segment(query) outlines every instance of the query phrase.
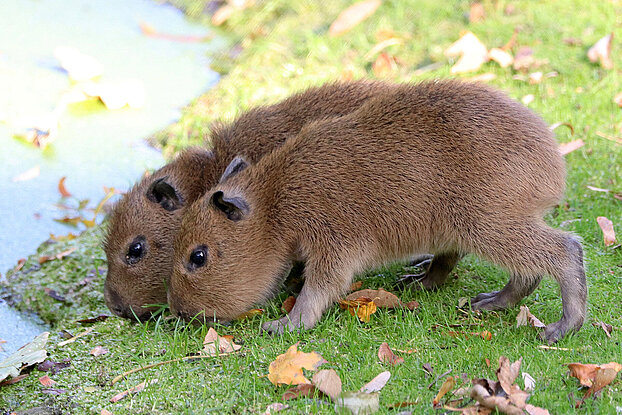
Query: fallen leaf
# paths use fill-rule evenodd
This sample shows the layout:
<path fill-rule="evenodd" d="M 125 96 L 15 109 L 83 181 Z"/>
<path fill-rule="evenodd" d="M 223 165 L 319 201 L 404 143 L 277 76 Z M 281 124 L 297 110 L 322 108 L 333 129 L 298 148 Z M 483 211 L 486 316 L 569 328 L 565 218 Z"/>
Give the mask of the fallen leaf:
<path fill-rule="evenodd" d="M 77 236 L 76 234 L 70 233 L 66 235 L 60 235 L 58 236 L 54 234 L 50 233 L 49 238 L 50 240 L 58 242 L 74 240 Z"/>
<path fill-rule="evenodd" d="M 527 404 L 524 408 L 528 415 L 550 415 L 550 412 L 546 409 L 538 407 L 535 407 L 535 406 L 531 404 Z"/>
<path fill-rule="evenodd" d="M 78 224 L 81 223 L 82 217 L 79 216 L 75 217 L 71 217 L 67 216 L 59 219 L 52 219 L 56 222 L 65 224 L 73 227 L 77 227 Z"/>
<path fill-rule="evenodd" d="M 390 371 L 384 371 L 375 377 L 369 382 L 362 387 L 359 391 L 366 393 L 371 393 L 380 391 L 387 383 L 391 376 Z"/>
<path fill-rule="evenodd" d="M 535 384 L 536 384 L 535 380 L 530 374 L 526 372 L 522 372 L 522 376 L 525 387 L 525 391 L 531 391 L 535 390 Z"/>
<path fill-rule="evenodd" d="M 68 357 L 61 362 L 56 362 L 51 360 L 47 360 L 37 365 L 37 370 L 46 372 L 50 371 L 51 374 L 56 374 L 61 370 L 71 366 L 71 361 Z"/>
<path fill-rule="evenodd" d="M 339 300 L 339 304 L 342 309 L 347 309 L 352 316 L 356 316 L 363 322 L 368 323 L 370 320 L 370 316 L 378 310 L 375 304 L 371 299 L 367 298 L 358 298 L 355 300 Z"/>
<path fill-rule="evenodd" d="M 394 57 L 382 51 L 378 56 L 372 65 L 372 71 L 375 76 L 379 78 L 385 77 L 389 75 L 397 69 L 397 65 L 396 61 Z"/>
<path fill-rule="evenodd" d="M 590 61 L 594 63 L 599 61 L 601 66 L 606 69 L 613 69 L 613 62 L 611 58 L 611 49 L 614 35 L 612 31 L 611 33 L 605 36 L 599 40 L 588 50 L 587 55 Z"/>
<path fill-rule="evenodd" d="M 398 409 L 419 404 L 418 400 L 413 402 L 411 401 L 406 401 L 395 403 L 388 405 L 388 409 Z M 404 415 L 408 414 L 412 414 L 412 412 L 401 412 L 398 414 L 404 414 Z"/>
<path fill-rule="evenodd" d="M 530 84 L 537 84 L 541 83 L 544 78 L 544 76 L 543 72 L 539 71 L 531 73 L 530 72 L 528 79 Z"/>
<path fill-rule="evenodd" d="M 88 329 L 83 332 L 68 339 L 58 343 L 57 346 L 63 346 L 67 344 L 72 343 L 77 340 L 77 339 L 87 335 L 92 331 L 93 331 L 94 327 L 89 327 Z"/>
<path fill-rule="evenodd" d="M 605 323 L 601 321 L 597 322 L 592 324 L 596 327 L 601 327 L 607 336 L 607 337 L 611 338 L 611 334 L 613 330 L 613 326 L 610 324 Z"/>
<path fill-rule="evenodd" d="M 57 382 L 51 379 L 48 375 L 44 375 L 38 379 L 42 386 L 43 385 L 45 387 L 49 387 L 57 383 Z"/>
<path fill-rule="evenodd" d="M 201 350 L 201 354 L 214 356 L 224 354 L 233 353 L 239 350 L 242 346 L 236 344 L 217 334 L 213 327 L 210 327 L 204 339 L 203 345 L 204 345 L 203 349 Z"/>
<path fill-rule="evenodd" d="M 77 247 L 74 247 L 62 252 L 55 255 L 47 256 L 42 256 L 38 258 L 39 264 L 41 264 L 55 259 L 57 260 L 61 260 L 77 250 Z"/>
<path fill-rule="evenodd" d="M 441 387 L 435 398 L 433 400 L 433 405 L 436 406 L 438 405 L 443 396 L 447 394 L 455 385 L 455 378 L 452 376 L 448 376 L 441 386 Z"/>
<path fill-rule="evenodd" d="M 410 311 L 412 311 L 418 308 L 419 308 L 420 305 L 418 301 L 414 300 L 404 304 Z"/>
<path fill-rule="evenodd" d="M 89 324 L 97 322 L 105 321 L 106 319 L 110 317 L 109 315 L 101 314 L 99 315 L 94 317 L 82 319 L 75 322 L 83 324 Z"/>
<path fill-rule="evenodd" d="M 100 413 L 100 415 L 114 415 L 113 413 L 105 409 L 102 409 Z"/>
<path fill-rule="evenodd" d="M 316 352 L 307 353 L 301 352 L 297 350 L 298 342 L 289 348 L 286 353 L 280 355 L 270 364 L 268 378 L 274 385 L 283 384 L 297 385 L 311 382 L 303 375 L 302 368 L 309 370 L 315 370 L 321 365 L 327 362 Z"/>
<path fill-rule="evenodd" d="M 561 143 L 558 148 L 562 155 L 565 155 L 578 149 L 584 146 L 585 144 L 583 140 L 581 139 L 577 139 L 567 143 Z"/>
<path fill-rule="evenodd" d="M 243 320 L 252 318 L 258 315 L 264 314 L 264 310 L 262 309 L 255 308 L 247 311 L 236 317 L 236 320 Z"/>
<path fill-rule="evenodd" d="M 528 47 L 521 47 L 515 55 L 514 59 L 513 68 L 517 71 L 521 71 L 525 72 L 532 67 L 535 63 L 535 59 L 533 55 L 533 50 Z"/>
<path fill-rule="evenodd" d="M 109 401 L 113 403 L 117 402 L 122 399 L 126 398 L 129 394 L 136 394 L 144 390 L 148 385 L 153 384 L 158 382 L 158 379 L 154 379 L 150 381 L 145 381 L 133 387 L 119 393 L 113 396 Z"/>
<path fill-rule="evenodd" d="M 620 107 L 622 107 L 622 91 L 621 91 L 614 96 L 613 101 L 615 103 Z"/>
<path fill-rule="evenodd" d="M 387 363 L 394 366 L 404 363 L 404 358 L 395 355 L 386 342 L 383 342 L 380 347 L 378 351 L 378 356 L 379 360 L 383 363 Z"/>
<path fill-rule="evenodd" d="M 483 5 L 479 2 L 475 2 L 471 4 L 469 14 L 469 22 L 471 23 L 475 23 L 483 21 L 485 18 L 485 11 Z"/>
<path fill-rule="evenodd" d="M 350 291 L 354 291 L 359 290 L 362 286 L 362 281 L 355 281 L 357 282 L 353 282 L 350 287 Z"/>
<path fill-rule="evenodd" d="M 310 384 L 299 384 L 294 387 L 290 388 L 283 394 L 282 399 L 287 400 L 295 399 L 301 396 L 308 397 L 313 395 L 315 391 L 314 385 Z"/>
<path fill-rule="evenodd" d="M 366 289 L 354 292 L 347 295 L 345 299 L 351 301 L 355 301 L 363 298 L 367 298 L 374 302 L 377 307 L 384 308 L 393 308 L 398 307 L 403 304 L 400 299 L 396 295 L 386 291 L 382 288 L 377 290 L 370 289 Z"/>
<path fill-rule="evenodd" d="M 503 68 L 510 66 L 513 63 L 514 59 L 510 53 L 502 49 L 498 48 L 492 48 L 488 53 L 488 59 L 493 60 L 499 64 Z"/>
<path fill-rule="evenodd" d="M 265 411 L 264 411 L 263 415 L 267 415 L 284 410 L 289 408 L 289 406 L 285 404 L 276 402 L 278 403 L 273 403 L 267 406 Z"/>
<path fill-rule="evenodd" d="M 570 129 L 571 135 L 574 135 L 574 128 L 572 124 L 565 122 L 558 122 L 553 124 L 548 128 L 552 131 L 556 130 L 557 128 L 561 126 L 565 126 Z"/>
<path fill-rule="evenodd" d="M 338 36 L 348 31 L 373 14 L 382 3 L 382 0 L 365 0 L 354 4 L 343 10 L 333 22 L 329 29 L 329 35 L 332 37 Z"/>
<path fill-rule="evenodd" d="M 67 390 L 55 388 L 46 388 L 41 390 L 41 393 L 55 395 L 60 395 L 67 392 Z"/>
<path fill-rule="evenodd" d="M 522 358 L 515 362 L 510 364 L 510 362 L 508 358 L 504 356 L 500 356 L 499 361 L 499 368 L 496 373 L 502 388 L 509 396 L 512 392 L 511 387 L 514 383 L 517 377 L 520 372 L 520 367 L 522 362 Z"/>
<path fill-rule="evenodd" d="M 529 325 L 536 328 L 544 328 L 547 326 L 543 323 L 528 310 L 530 309 L 526 306 L 521 306 L 518 314 L 516 318 L 516 327 L 526 326 Z"/>
<path fill-rule="evenodd" d="M 17 261 L 17 266 L 15 268 L 15 272 L 16 272 L 22 269 L 26 262 L 26 259 L 22 258 Z"/>
<path fill-rule="evenodd" d="M 86 81 L 98 77 L 103 74 L 104 70 L 103 65 L 94 58 L 82 53 L 75 49 L 69 47 L 59 46 L 54 51 L 54 55 L 58 60 L 62 68 L 66 70 L 70 78 L 75 81 Z"/>
<path fill-rule="evenodd" d="M 597 373 L 599 369 L 612 369 L 618 373 L 622 369 L 622 365 L 615 362 L 611 362 L 606 364 L 600 365 L 592 364 L 572 363 L 567 365 L 570 371 L 570 376 L 577 378 L 582 386 L 588 387 L 588 388 L 592 386 Z"/>
<path fill-rule="evenodd" d="M 433 376 L 434 374 L 434 372 L 433 367 L 431 363 L 423 363 L 422 366 L 425 372 L 426 379 L 429 376 Z"/>
<path fill-rule="evenodd" d="M 21 369 L 28 366 L 44 361 L 47 357 L 47 353 L 45 347 L 49 336 L 49 332 L 44 332 L 39 335 L 31 342 L 22 347 L 8 357 L 0 363 L 0 382 L 9 376 L 14 377 L 18 376 Z"/>
<path fill-rule="evenodd" d="M 336 404 L 336 407 L 348 409 L 352 414 L 371 414 L 379 410 L 379 394 L 376 392 L 372 393 L 352 392 L 346 392 L 341 395 Z"/>
<path fill-rule="evenodd" d="M 521 100 L 522 103 L 526 106 L 527 106 L 532 102 L 534 101 L 535 97 L 533 94 L 526 94 Z"/>
<path fill-rule="evenodd" d="M 62 176 L 58 183 L 58 190 L 62 197 L 70 197 L 72 196 L 70 192 L 68 192 L 65 186 L 65 184 L 66 176 Z"/>
<path fill-rule="evenodd" d="M 488 60 L 488 51 L 485 45 L 471 32 L 467 31 L 462 37 L 445 50 L 445 55 L 449 57 L 460 56 L 460 58 L 456 64 L 451 68 L 450 72 L 454 74 L 470 72 L 477 70 Z"/>
<path fill-rule="evenodd" d="M 496 74 L 489 72 L 486 73 L 474 76 L 468 79 L 473 82 L 488 82 L 493 80 L 497 78 Z"/>
<path fill-rule="evenodd" d="M 364 56 L 365 60 L 370 60 L 372 57 L 381 52 L 385 49 L 391 46 L 401 45 L 403 42 L 403 40 L 397 37 L 391 36 L 391 37 L 384 39 L 378 43 L 373 46 Z"/>
<path fill-rule="evenodd" d="M 492 338 L 492 334 L 490 331 L 484 330 L 480 332 L 472 332 L 452 331 L 448 331 L 447 334 L 448 335 L 452 337 L 465 337 L 467 340 L 470 336 L 474 336 L 482 338 L 482 339 L 490 341 Z"/>
<path fill-rule="evenodd" d="M 334 401 L 338 398 L 342 391 L 342 383 L 336 371 L 332 369 L 325 369 L 319 371 L 313 375 L 312 380 L 312 384 L 319 390 L 323 393 L 328 396 Z"/>
<path fill-rule="evenodd" d="M 616 243 L 615 232 L 613 226 L 613 222 L 607 218 L 602 216 L 598 216 L 596 220 L 603 233 L 603 238 L 605 246 L 610 246 Z"/>
<path fill-rule="evenodd" d="M 297 299 L 293 296 L 289 296 L 283 303 L 281 307 L 281 309 L 284 313 L 288 314 L 292 309 L 295 304 L 296 300 Z"/>
<path fill-rule="evenodd" d="M 14 384 L 19 382 L 29 376 L 27 375 L 29 374 L 20 374 L 19 376 L 13 377 L 9 379 L 5 379 L 1 381 L 0 382 L 0 387 L 7 386 Z"/>
<path fill-rule="evenodd" d="M 126 106 L 133 108 L 143 108 L 145 101 L 145 89 L 142 81 L 137 79 L 128 79 L 120 81 L 112 82 L 89 82 L 82 85 L 82 90 L 88 97 L 99 98 L 106 107 L 111 110 L 121 109 Z"/>
<path fill-rule="evenodd" d="M 37 165 L 17 175 L 12 178 L 12 182 L 20 182 L 32 180 L 40 175 L 40 166 Z"/>
<path fill-rule="evenodd" d="M 108 353 L 108 350 L 105 348 L 101 346 L 97 346 L 91 350 L 90 353 L 91 355 L 96 357 L 104 354 Z"/>

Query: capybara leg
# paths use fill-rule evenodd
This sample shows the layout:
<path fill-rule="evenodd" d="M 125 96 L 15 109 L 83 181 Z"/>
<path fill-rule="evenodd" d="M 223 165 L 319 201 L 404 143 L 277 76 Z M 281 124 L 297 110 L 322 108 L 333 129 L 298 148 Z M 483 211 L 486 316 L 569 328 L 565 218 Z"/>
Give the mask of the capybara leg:
<path fill-rule="evenodd" d="M 411 284 L 414 288 L 418 286 L 424 289 L 435 289 L 441 286 L 446 280 L 452 270 L 462 257 L 463 256 L 455 252 L 448 252 L 434 255 L 431 259 L 426 259 L 418 264 L 418 266 L 424 265 L 429 260 L 429 266 L 425 272 L 418 274 L 405 275 L 398 280 L 398 284 L 404 286 Z"/>
<path fill-rule="evenodd" d="M 560 320 L 547 326 L 544 333 L 545 338 L 550 344 L 560 339 L 570 330 L 578 330 L 583 324 L 586 311 L 587 288 L 583 264 L 582 249 L 580 243 L 568 234 L 553 229 L 542 223 L 521 223 L 521 219 L 512 222 L 512 227 L 496 231 L 492 225 L 476 242 L 475 252 L 510 270 L 513 279 L 499 292 L 481 295 L 474 298 L 472 306 L 477 309 L 491 309 L 508 307 L 515 304 L 534 290 L 543 275 L 552 275 L 560 285 L 562 301 L 563 315 Z M 508 223 L 506 218 L 504 223 Z"/>
<path fill-rule="evenodd" d="M 515 305 L 534 291 L 540 283 L 541 278 L 526 278 L 519 275 L 512 275 L 509 282 L 499 291 L 495 291 L 488 293 L 482 293 L 478 295 L 471 300 L 471 307 L 476 310 L 497 310 L 507 308 Z"/>
<path fill-rule="evenodd" d="M 299 329 L 303 330 L 312 328 L 320 319 L 324 311 L 347 290 L 354 276 L 353 271 L 338 270 L 322 262 L 316 265 L 313 261 L 308 261 L 304 272 L 305 280 L 302 290 L 297 298 L 294 306 L 288 315 L 280 319 L 264 323 L 262 329 L 274 334 L 282 334 L 285 330 L 292 331 Z"/>

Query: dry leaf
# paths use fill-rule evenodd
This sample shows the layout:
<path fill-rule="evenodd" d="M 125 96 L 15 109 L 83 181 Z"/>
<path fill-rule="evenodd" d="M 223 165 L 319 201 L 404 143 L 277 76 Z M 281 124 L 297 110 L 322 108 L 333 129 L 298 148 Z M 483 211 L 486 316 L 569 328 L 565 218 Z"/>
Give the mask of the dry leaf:
<path fill-rule="evenodd" d="M 612 369 L 618 373 L 622 369 L 622 365 L 615 362 L 611 362 L 606 364 L 600 365 L 590 364 L 572 363 L 567 365 L 570 371 L 570 376 L 577 378 L 582 386 L 588 387 L 592 386 L 597 373 L 599 369 Z"/>
<path fill-rule="evenodd" d="M 488 59 L 493 60 L 499 64 L 503 68 L 510 66 L 513 63 L 514 59 L 510 53 L 502 49 L 498 48 L 492 48 L 488 53 Z"/>
<path fill-rule="evenodd" d="M 474 76 L 468 79 L 473 82 L 488 82 L 493 80 L 497 78 L 496 74 L 489 72 L 486 73 Z"/>
<path fill-rule="evenodd" d="M 329 29 L 329 34 L 331 37 L 338 36 L 352 29 L 358 24 L 373 14 L 381 4 L 382 0 L 366 0 L 354 4 L 342 11 L 331 25 Z"/>
<path fill-rule="evenodd" d="M 517 71 L 521 71 L 525 72 L 535 64 L 535 60 L 532 49 L 528 47 L 521 47 L 517 52 L 514 58 L 513 68 Z"/>
<path fill-rule="evenodd" d="M 613 101 L 615 103 L 620 107 L 622 107 L 622 92 L 619 92 L 614 96 Z"/>
<path fill-rule="evenodd" d="M 449 57 L 458 56 L 462 56 L 451 69 L 451 73 L 454 74 L 470 72 L 477 70 L 488 60 L 488 51 L 486 47 L 471 31 L 465 33 L 462 37 L 445 50 L 445 55 Z"/>
<path fill-rule="evenodd" d="M 355 300 L 339 300 L 340 307 L 343 309 L 348 309 L 348 310 L 352 316 L 356 316 L 363 322 L 368 323 L 370 320 L 370 316 L 378 310 L 375 304 L 371 299 L 367 298 L 358 298 Z"/>
<path fill-rule="evenodd" d="M 614 35 L 613 32 L 599 40 L 588 50 L 587 55 L 590 61 L 594 63 L 599 61 L 601 66 L 606 69 L 613 69 L 613 62 L 611 58 L 611 53 L 612 43 Z"/>
<path fill-rule="evenodd" d="M 544 76 L 543 72 L 539 71 L 537 72 L 530 73 L 528 79 L 530 84 L 537 84 L 541 83 L 544 78 Z"/>
<path fill-rule="evenodd" d="M 241 320 L 253 318 L 255 316 L 260 315 L 264 313 L 264 309 L 259 309 L 255 308 L 257 309 L 252 309 L 247 311 L 236 317 L 236 320 Z"/>
<path fill-rule="evenodd" d="M 58 190 L 62 197 L 70 197 L 72 196 L 71 193 L 66 190 L 65 184 L 66 176 L 64 176 L 59 180 L 58 185 Z"/>
<path fill-rule="evenodd" d="M 314 385 L 310 384 L 299 384 L 294 387 L 290 388 L 283 394 L 282 399 L 287 400 L 295 399 L 301 396 L 308 397 L 312 396 L 315 391 Z"/>
<path fill-rule="evenodd" d="M 0 363 L 0 381 L 2 381 L 9 376 L 13 377 L 17 377 L 22 368 L 44 361 L 47 357 L 47 353 L 45 347 L 49 336 L 49 332 L 43 332 L 35 338 L 29 343 L 19 349 L 2 361 Z"/>
<path fill-rule="evenodd" d="M 359 290 L 362 286 L 362 281 L 355 281 L 357 282 L 353 282 L 350 287 L 350 291 L 354 291 Z"/>
<path fill-rule="evenodd" d="M 355 301 L 359 299 L 366 298 L 372 300 L 377 307 L 384 308 L 394 308 L 403 305 L 401 301 L 396 295 L 386 291 L 381 288 L 377 290 L 370 289 L 366 289 L 354 292 L 346 296 L 345 300 Z"/>
<path fill-rule="evenodd" d="M 516 320 L 517 322 L 516 327 L 525 326 L 529 325 L 536 328 L 544 328 L 547 326 L 543 323 L 528 310 L 530 309 L 526 306 L 521 306 L 518 314 Z"/>
<path fill-rule="evenodd" d="M 315 370 L 321 365 L 326 362 L 317 352 L 307 353 L 297 351 L 298 342 L 289 348 L 286 353 L 280 355 L 270 364 L 268 378 L 274 385 L 283 384 L 295 385 L 302 384 L 307 384 L 311 382 L 303 375 L 302 368 L 309 370 Z"/>
<path fill-rule="evenodd" d="M 285 404 L 276 402 L 278 403 L 273 403 L 267 406 L 265 411 L 264 411 L 263 415 L 267 415 L 284 410 L 289 408 L 289 406 Z"/>
<path fill-rule="evenodd" d="M 100 415 L 114 415 L 113 413 L 105 409 L 102 409 L 100 413 Z"/>
<path fill-rule="evenodd" d="M 490 341 L 492 338 L 492 334 L 490 331 L 484 330 L 480 332 L 472 332 L 452 331 L 448 331 L 446 334 L 452 337 L 459 337 L 463 336 L 467 339 L 471 336 L 475 336 L 483 338 L 482 339 Z"/>
<path fill-rule="evenodd" d="M 444 395 L 448 393 L 455 385 L 455 378 L 452 376 L 448 376 L 441 386 L 440 390 L 439 391 L 433 401 L 433 406 L 437 406 Z"/>
<path fill-rule="evenodd" d="M 522 103 L 526 106 L 527 106 L 532 102 L 534 101 L 535 97 L 533 94 L 526 94 L 521 100 Z"/>
<path fill-rule="evenodd" d="M 606 193 L 610 192 L 610 189 L 608 189 L 600 188 L 588 185 L 586 185 L 586 188 L 593 191 Z"/>
<path fill-rule="evenodd" d="M 561 143 L 558 148 L 562 155 L 565 155 L 578 149 L 584 146 L 585 144 L 583 140 L 581 139 L 577 139 L 567 143 Z"/>
<path fill-rule="evenodd" d="M 546 409 L 538 407 L 535 407 L 535 406 L 531 404 L 527 404 L 524 408 L 528 415 L 550 415 L 550 412 Z"/>
<path fill-rule="evenodd" d="M 15 272 L 16 272 L 22 269 L 26 262 L 26 259 L 22 258 L 17 261 L 17 266 L 15 268 Z"/>
<path fill-rule="evenodd" d="M 379 78 L 385 77 L 389 75 L 397 69 L 397 65 L 396 61 L 394 57 L 382 51 L 372 65 L 372 71 L 375 76 Z"/>
<path fill-rule="evenodd" d="M 74 247 L 67 250 L 52 256 L 40 256 L 38 260 L 39 264 L 43 264 L 44 263 L 55 259 L 57 260 L 61 260 L 77 250 L 77 247 Z"/>
<path fill-rule="evenodd" d="M 108 350 L 105 348 L 101 346 L 97 346 L 91 350 L 90 353 L 92 355 L 96 357 L 104 354 L 108 353 Z"/>
<path fill-rule="evenodd" d="M 201 351 L 201 354 L 214 356 L 224 354 L 233 353 L 239 350 L 242 346 L 236 344 L 228 340 L 224 337 L 218 335 L 214 328 L 210 327 L 206 335 L 203 343 L 204 347 Z"/>
<path fill-rule="evenodd" d="M 523 372 L 522 375 L 525 387 L 525 391 L 531 391 L 535 390 L 535 384 L 536 384 L 535 380 L 531 375 L 526 372 Z"/>
<path fill-rule="evenodd" d="M 471 4 L 471 5 L 469 13 L 469 22 L 472 23 L 480 22 L 484 20 L 485 18 L 485 12 L 484 8 L 482 4 L 478 2 L 475 2 Z"/>
<path fill-rule="evenodd" d="M 68 339 L 60 342 L 56 345 L 60 347 L 68 344 L 75 342 L 77 339 L 87 335 L 94 330 L 94 327 L 89 327 L 88 329 L 83 332 Z"/>
<path fill-rule="evenodd" d="M 326 370 L 321 370 L 314 374 L 312 378 L 312 382 L 315 387 L 323 393 L 328 396 L 334 401 L 338 398 L 342 391 L 342 383 L 336 371 L 332 369 L 324 369 Z"/>
<path fill-rule="evenodd" d="M 611 338 L 611 334 L 613 330 L 613 326 L 610 324 L 605 323 L 601 321 L 592 324 L 596 327 L 601 327 L 607 336 L 607 337 Z"/>
<path fill-rule="evenodd" d="M 371 414 L 377 412 L 379 409 L 379 394 L 376 392 L 372 393 L 352 392 L 345 392 L 340 397 L 336 403 L 336 407 L 346 408 L 353 414 Z"/>
<path fill-rule="evenodd" d="M 561 126 L 565 126 L 570 129 L 571 136 L 572 135 L 574 135 L 574 128 L 572 124 L 565 122 L 557 122 L 553 124 L 548 128 L 552 131 L 556 130 L 557 128 Z"/>
<path fill-rule="evenodd" d="M 136 394 L 144 390 L 149 384 L 153 384 L 158 382 L 158 379 L 154 379 L 150 381 L 145 381 L 133 387 L 119 393 L 112 397 L 109 401 L 113 403 L 125 398 L 131 394 Z"/>
<path fill-rule="evenodd" d="M 390 371 L 382 372 L 371 380 L 371 381 L 364 385 L 359 391 L 366 393 L 371 393 L 380 391 L 387 383 L 391 376 Z"/>
<path fill-rule="evenodd" d="M 32 180 L 40 175 L 40 166 L 38 165 L 36 166 L 31 168 L 17 175 L 12 178 L 12 182 L 20 182 Z"/>
<path fill-rule="evenodd" d="M 58 383 L 47 376 L 49 375 L 44 375 L 38 379 L 42 386 L 43 385 L 45 387 L 50 387 L 55 384 Z"/>
<path fill-rule="evenodd" d="M 520 372 L 520 368 L 522 361 L 522 357 L 517 361 L 511 364 L 510 363 L 508 358 L 504 356 L 500 356 L 499 361 L 499 368 L 496 373 L 500 383 L 504 391 L 509 395 L 510 395 L 512 391 L 511 387 L 514 383 L 517 377 Z"/>
<path fill-rule="evenodd" d="M 386 342 L 383 342 L 380 347 L 378 351 L 378 356 L 379 360 L 383 363 L 387 363 L 394 366 L 404 363 L 404 359 L 395 355 Z"/>
<path fill-rule="evenodd" d="M 598 216 L 596 220 L 603 233 L 603 238 L 605 246 L 610 246 L 616 243 L 615 232 L 613 226 L 613 222 L 607 218 L 602 216 Z"/>
<path fill-rule="evenodd" d="M 283 303 L 281 307 L 281 309 L 284 313 L 288 314 L 292 309 L 295 304 L 296 300 L 297 299 L 293 296 L 289 296 Z"/>

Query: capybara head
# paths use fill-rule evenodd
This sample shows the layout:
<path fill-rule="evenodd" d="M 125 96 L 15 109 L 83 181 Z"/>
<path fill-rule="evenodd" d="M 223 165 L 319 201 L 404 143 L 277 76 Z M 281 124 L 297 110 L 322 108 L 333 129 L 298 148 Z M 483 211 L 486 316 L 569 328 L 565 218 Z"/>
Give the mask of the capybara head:
<path fill-rule="evenodd" d="M 172 312 L 183 318 L 224 322 L 232 320 L 253 306 L 267 300 L 277 287 L 281 277 L 288 269 L 282 269 L 283 259 L 275 257 L 274 247 L 268 242 L 262 214 L 257 207 L 258 203 L 235 186 L 233 178 L 248 166 L 243 159 L 238 157 L 231 162 L 218 185 L 187 209 L 175 241 L 175 250 L 173 272 L 169 288 L 169 304 Z M 275 278 L 255 278 L 259 275 L 271 275 Z"/>
<path fill-rule="evenodd" d="M 108 269 L 104 291 L 105 301 L 110 310 L 121 317 L 143 320 L 148 319 L 154 309 L 144 305 L 167 303 L 165 281 L 170 278 L 174 236 L 179 227 L 183 211 L 188 201 L 193 201 L 205 191 L 205 175 L 213 157 L 212 152 L 199 148 L 193 148 L 184 151 L 172 162 L 139 182 L 116 204 L 110 217 L 107 236 L 104 241 L 104 249 L 107 257 Z"/>

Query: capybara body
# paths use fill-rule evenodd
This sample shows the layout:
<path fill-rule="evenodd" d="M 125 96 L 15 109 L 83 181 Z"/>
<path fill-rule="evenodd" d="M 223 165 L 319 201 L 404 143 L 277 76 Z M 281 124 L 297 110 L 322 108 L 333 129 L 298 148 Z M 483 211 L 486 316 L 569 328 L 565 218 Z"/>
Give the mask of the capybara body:
<path fill-rule="evenodd" d="M 378 82 L 359 81 L 329 84 L 304 91 L 276 104 L 253 109 L 245 113 L 229 125 L 220 124 L 214 128 L 211 135 L 212 150 L 194 148 L 184 151 L 173 161 L 136 184 L 116 205 L 111 215 L 104 246 L 108 262 L 108 271 L 105 283 L 105 300 L 110 310 L 121 317 L 144 319 L 149 317 L 153 309 L 145 306 L 167 302 L 165 281 L 169 279 L 172 269 L 173 241 L 186 207 L 215 185 L 227 166 L 236 155 L 242 155 L 253 162 L 283 143 L 288 138 L 297 134 L 307 121 L 345 114 L 357 108 L 368 99 L 388 87 Z"/>
<path fill-rule="evenodd" d="M 531 293 L 545 274 L 553 276 L 561 286 L 563 319 L 546 327 L 545 337 L 551 342 L 582 325 L 586 309 L 586 285 L 580 244 L 571 235 L 548 227 L 543 220 L 543 213 L 561 200 L 565 183 L 565 164 L 547 125 L 535 113 L 499 92 L 478 84 L 441 81 L 400 86 L 382 93 L 348 115 L 310 123 L 279 148 L 249 167 L 243 158 L 235 158 L 218 184 L 188 209 L 175 242 L 173 275 L 169 289 L 169 304 L 174 312 L 189 319 L 200 313 L 209 319 L 229 320 L 271 297 L 294 260 L 305 260 L 304 285 L 291 312 L 285 318 L 264 324 L 264 329 L 274 332 L 313 327 L 326 309 L 347 290 L 355 274 L 371 267 L 423 253 L 436 254 L 423 281 L 429 288 L 440 284 L 463 254 L 473 253 L 510 271 L 510 282 L 500 291 L 476 296 L 471 303 L 475 309 L 497 309 L 512 306 Z"/>

